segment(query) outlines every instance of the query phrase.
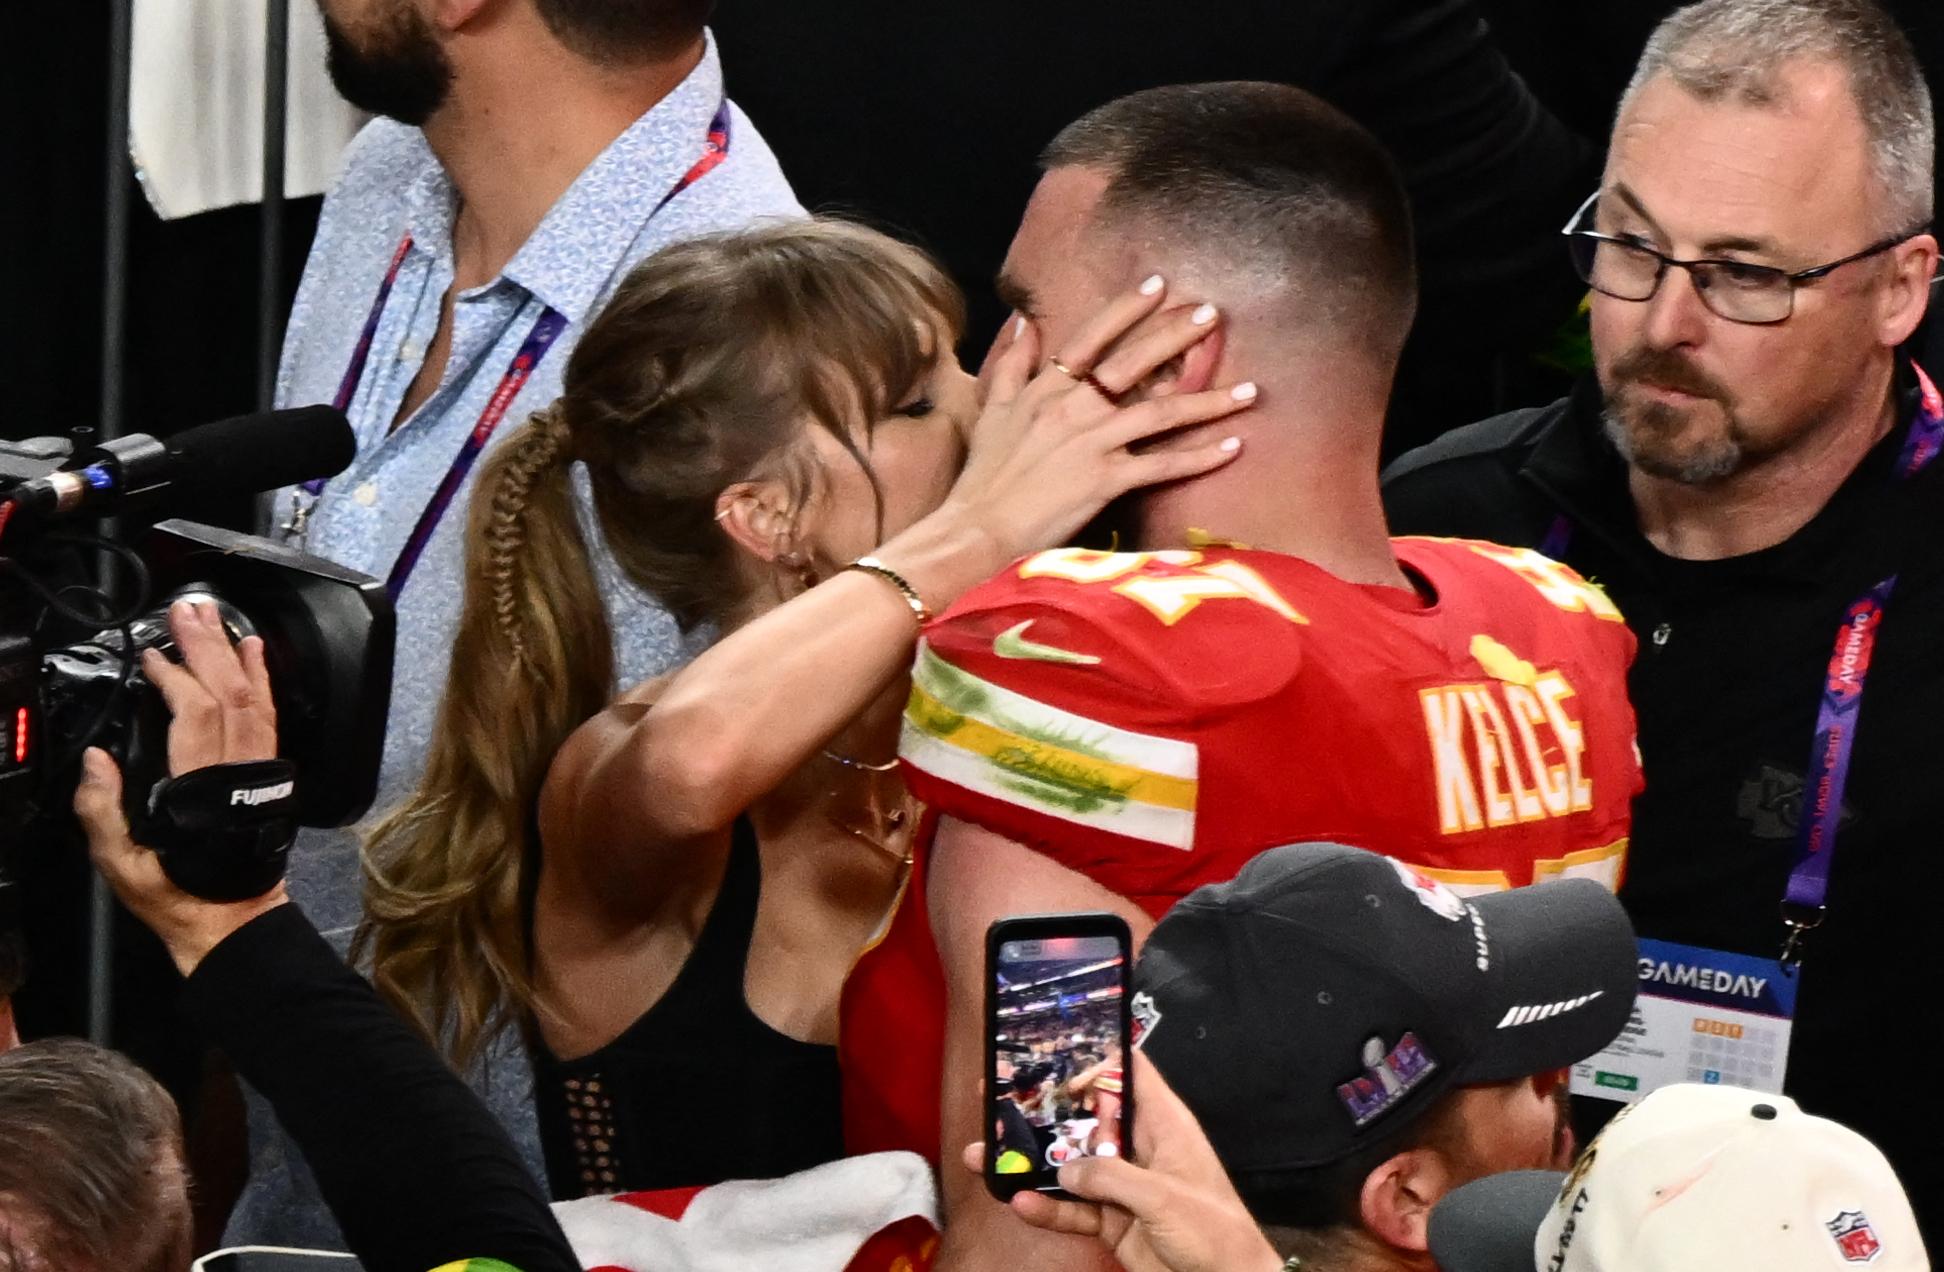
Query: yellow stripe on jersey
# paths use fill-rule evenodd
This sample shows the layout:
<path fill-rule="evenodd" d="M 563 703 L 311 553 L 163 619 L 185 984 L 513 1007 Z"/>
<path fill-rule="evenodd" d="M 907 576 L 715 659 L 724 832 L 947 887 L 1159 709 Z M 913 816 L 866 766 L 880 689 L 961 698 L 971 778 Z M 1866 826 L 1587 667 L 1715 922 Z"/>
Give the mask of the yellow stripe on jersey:
<path fill-rule="evenodd" d="M 1541 859 L 1533 861 L 1533 883 L 1538 884 L 1566 878 L 1590 878 L 1616 892 L 1629 841 L 1624 838 L 1605 846 L 1571 852 L 1559 858 Z M 1507 890 L 1513 886 L 1505 872 L 1497 870 L 1460 870 L 1436 868 L 1413 864 L 1411 868 L 1444 884 L 1460 896 L 1469 897 Z"/>
<path fill-rule="evenodd" d="M 1561 858 L 1534 861 L 1534 883 L 1566 878 L 1591 878 L 1616 893 L 1630 840 L 1623 838 L 1605 846 L 1568 853 Z"/>
<path fill-rule="evenodd" d="M 907 762 L 939 779 L 982 795 L 1063 820 L 1128 837 L 1188 850 L 1193 845 L 1198 784 L 1198 749 L 1191 743 L 1132 732 L 1041 703 L 948 664 L 921 642 L 904 723 L 901 756 Z"/>

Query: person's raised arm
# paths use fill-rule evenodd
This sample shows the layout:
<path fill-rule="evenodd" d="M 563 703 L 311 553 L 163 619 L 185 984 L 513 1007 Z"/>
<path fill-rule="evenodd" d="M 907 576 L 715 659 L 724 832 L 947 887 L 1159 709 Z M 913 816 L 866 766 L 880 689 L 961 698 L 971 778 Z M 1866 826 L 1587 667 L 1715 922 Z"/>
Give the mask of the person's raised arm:
<path fill-rule="evenodd" d="M 980 1087 L 985 1047 L 985 932 L 991 921 L 1004 916 L 1067 911 L 1108 910 L 1128 921 L 1137 951 L 1154 923 L 1132 903 L 1044 856 L 1003 837 L 956 819 L 944 818 L 936 834 L 927 883 L 931 922 L 945 974 L 947 1015 L 941 1095 L 941 1143 L 952 1146 L 984 1138 L 984 1104 Z M 992 1197 L 979 1176 L 953 1169 L 942 1172 L 944 1235 L 937 1272 L 1105 1272 L 1116 1264 L 1099 1241 L 1029 1226 L 1016 1212 Z M 1137 1135 L 1144 1112 L 1138 1079 L 1132 1086 Z"/>
<path fill-rule="evenodd" d="M 904 591 L 882 576 L 846 570 L 736 630 L 650 693 L 628 695 L 571 739 L 554 764 L 542 800 L 542 823 L 551 846 L 562 837 L 612 846 L 615 826 L 627 826 L 635 849 L 672 844 L 718 830 L 805 761 L 909 671 L 918 625 Z M 1010 345 L 992 361 L 987 402 L 972 436 L 967 465 L 942 506 L 879 546 L 873 554 L 934 613 L 1018 557 L 1064 542 L 1112 499 L 1131 489 L 1204 473 L 1233 459 L 1237 443 L 1217 439 L 1191 449 L 1134 453 L 1139 441 L 1231 415 L 1254 402 L 1253 385 L 1213 388 L 1181 376 L 1181 390 L 1118 408 L 1105 392 L 1043 363 L 1035 332 L 1014 326 Z M 1155 286 L 1112 301 L 1057 356 L 1062 366 L 1120 396 L 1200 346 L 1220 347 L 1208 310 L 1163 309 L 1165 290 Z M 638 869 L 616 862 L 636 885 L 654 883 Z"/>
<path fill-rule="evenodd" d="M 123 811 L 121 774 L 107 753 L 91 748 L 74 802 L 95 862 L 124 904 L 159 935 L 188 982 L 186 1003 L 193 1018 L 272 1105 L 303 1151 L 352 1250 L 369 1272 L 421 1272 L 470 1259 L 496 1259 L 518 1272 L 571 1272 L 579 1266 L 540 1189 L 487 1108 L 330 948 L 285 896 L 282 882 L 261 897 L 233 903 L 208 902 L 185 893 L 167 878 L 155 853 L 134 843 Z M 275 716 L 260 642 L 252 636 L 233 651 L 213 606 L 175 605 L 169 619 L 186 664 L 179 668 L 151 650 L 143 670 L 162 691 L 172 711 L 169 750 L 171 777 L 214 765 L 275 757 Z"/>

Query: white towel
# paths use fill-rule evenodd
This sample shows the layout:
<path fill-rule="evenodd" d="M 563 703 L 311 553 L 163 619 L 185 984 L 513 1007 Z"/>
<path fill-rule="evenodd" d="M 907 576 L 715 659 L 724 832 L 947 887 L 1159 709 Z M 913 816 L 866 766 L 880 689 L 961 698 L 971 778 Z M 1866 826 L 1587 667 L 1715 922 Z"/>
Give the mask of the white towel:
<path fill-rule="evenodd" d="M 150 204 L 164 220 L 260 200 L 266 0 L 134 0 L 130 150 Z M 325 68 L 325 38 L 315 0 L 288 0 L 290 17 L 285 194 L 296 198 L 325 191 L 334 178 L 343 150 L 365 118 L 335 93 Z"/>
<path fill-rule="evenodd" d="M 637 1272 L 845 1272 L 872 1237 L 910 1218 L 936 1226 L 936 1196 L 932 1172 L 923 1158 L 911 1153 L 882 1153 L 840 1160 L 777 1180 L 729 1182 L 699 1191 L 675 1219 L 645 1210 L 623 1198 L 599 1197 L 554 1204 L 554 1210 L 583 1268 Z M 907 1256 L 904 1267 L 920 1262 Z"/>

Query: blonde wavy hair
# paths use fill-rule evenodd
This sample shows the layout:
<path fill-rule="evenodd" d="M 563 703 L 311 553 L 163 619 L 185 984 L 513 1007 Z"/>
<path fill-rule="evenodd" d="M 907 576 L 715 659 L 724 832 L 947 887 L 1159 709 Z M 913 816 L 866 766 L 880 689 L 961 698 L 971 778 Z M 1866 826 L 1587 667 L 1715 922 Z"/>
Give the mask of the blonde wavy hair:
<path fill-rule="evenodd" d="M 578 343 L 566 367 L 562 397 L 507 438 L 485 459 L 469 510 L 464 606 L 426 770 L 414 794 L 375 825 L 364 843 L 365 911 L 353 957 L 369 961 L 376 987 L 462 1070 L 536 1005 L 528 909 L 539 864 L 534 824 L 538 793 L 554 755 L 574 730 L 608 704 L 615 689 L 612 638 L 579 520 L 571 468 L 584 462 L 591 483 L 596 524 L 619 567 L 688 629 L 729 616 L 745 598 L 733 544 L 714 516 L 719 492 L 798 447 L 806 427 L 824 427 L 870 471 L 852 438 L 855 424 L 883 417 L 924 381 L 940 348 L 951 348 L 964 321 L 960 293 L 925 253 L 856 224 L 815 218 L 697 239 L 664 249 L 635 269 Z M 816 476 L 799 465 L 793 481 L 805 488 Z"/>

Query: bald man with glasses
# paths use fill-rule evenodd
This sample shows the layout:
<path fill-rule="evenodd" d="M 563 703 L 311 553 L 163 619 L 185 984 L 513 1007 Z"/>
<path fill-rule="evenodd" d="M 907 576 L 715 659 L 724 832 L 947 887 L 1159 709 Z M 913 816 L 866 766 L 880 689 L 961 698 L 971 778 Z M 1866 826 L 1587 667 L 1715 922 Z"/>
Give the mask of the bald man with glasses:
<path fill-rule="evenodd" d="M 1944 1233 L 1944 1198 L 1929 1125 L 1899 1096 L 1901 1077 L 1944 1047 L 1944 999 L 1921 973 L 1935 967 L 1944 871 L 1944 501 L 1944 407 L 1923 325 L 1940 251 L 1931 232 L 1935 136 L 1929 92 L 1905 36 L 1872 0 L 1708 0 L 1673 13 L 1651 39 L 1618 114 L 1603 183 L 1565 228 L 1565 245 L 1587 286 L 1594 373 L 1565 401 L 1471 425 L 1397 460 L 1384 479 L 1393 532 L 1496 539 L 1558 557 L 1607 590 L 1641 639 L 1630 681 L 1647 784 L 1636 803 L 1624 900 L 1643 939 L 1641 1010 L 1633 1039 L 1575 1074 L 1583 1112 L 1615 1109 L 1669 1080 L 1776 1089 L 1880 1142 L 1905 1178 L 1933 1245 Z"/>

